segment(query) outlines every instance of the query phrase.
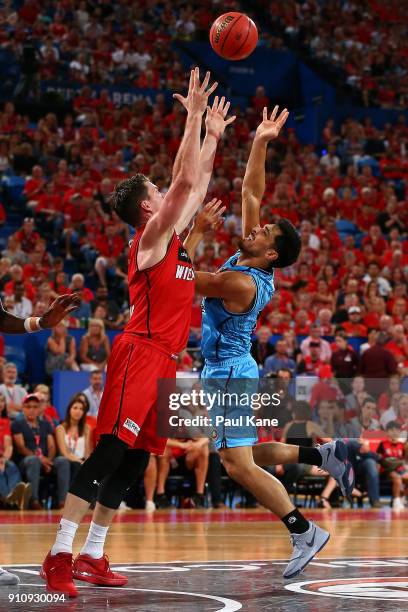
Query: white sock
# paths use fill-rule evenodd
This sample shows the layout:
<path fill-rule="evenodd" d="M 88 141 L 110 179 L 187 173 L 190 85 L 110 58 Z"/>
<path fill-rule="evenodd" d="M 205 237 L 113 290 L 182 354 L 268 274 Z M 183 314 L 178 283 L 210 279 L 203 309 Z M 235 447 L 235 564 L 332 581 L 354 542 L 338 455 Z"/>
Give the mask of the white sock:
<path fill-rule="evenodd" d="M 72 553 L 72 547 L 74 538 L 79 525 L 73 522 L 62 518 L 58 529 L 56 539 L 54 544 L 51 550 L 51 554 L 55 555 L 59 553 Z"/>
<path fill-rule="evenodd" d="M 102 557 L 104 553 L 104 545 L 106 537 L 109 527 L 106 527 L 98 525 L 92 521 L 91 522 L 89 532 L 85 543 L 82 549 L 80 554 L 86 554 L 96 559 L 98 559 Z"/>

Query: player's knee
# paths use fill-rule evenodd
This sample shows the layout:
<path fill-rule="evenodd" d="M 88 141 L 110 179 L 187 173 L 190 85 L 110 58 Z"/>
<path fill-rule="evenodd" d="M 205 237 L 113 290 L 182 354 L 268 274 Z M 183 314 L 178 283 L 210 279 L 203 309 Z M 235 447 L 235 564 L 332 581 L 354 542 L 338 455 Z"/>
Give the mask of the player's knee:
<path fill-rule="evenodd" d="M 115 471 L 122 462 L 128 448 L 126 444 L 115 436 L 111 435 L 103 435 L 97 445 L 94 451 L 81 467 L 72 484 L 69 492 L 90 503 L 95 499 L 99 486 L 103 479 Z"/>
<path fill-rule="evenodd" d="M 127 451 L 119 467 L 105 479 L 100 488 L 98 494 L 98 502 L 104 506 L 113 509 L 117 509 L 124 498 L 126 492 L 134 483 L 138 482 L 145 470 L 148 464 L 150 455 L 148 452 L 141 449 Z"/>

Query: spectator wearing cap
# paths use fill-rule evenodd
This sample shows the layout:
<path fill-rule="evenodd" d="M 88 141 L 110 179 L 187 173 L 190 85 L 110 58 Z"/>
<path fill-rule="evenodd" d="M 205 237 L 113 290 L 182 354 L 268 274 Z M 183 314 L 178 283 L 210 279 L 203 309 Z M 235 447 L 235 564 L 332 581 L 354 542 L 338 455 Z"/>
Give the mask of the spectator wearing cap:
<path fill-rule="evenodd" d="M 367 328 L 361 321 L 362 318 L 361 313 L 361 308 L 358 306 L 351 306 L 348 310 L 348 321 L 344 322 L 342 326 L 348 336 L 357 337 L 367 337 Z"/>
<path fill-rule="evenodd" d="M 301 342 L 300 349 L 302 354 L 304 358 L 310 355 L 310 345 L 313 341 L 315 347 L 318 342 L 320 351 L 319 353 L 319 357 L 322 362 L 326 363 L 330 362 L 331 356 L 331 351 L 330 344 L 320 336 L 320 327 L 317 323 L 313 323 L 310 327 L 310 335 Z"/>
<path fill-rule="evenodd" d="M 39 398 L 34 394 L 29 394 L 23 400 L 23 418 L 14 421 L 11 427 L 18 465 L 23 475 L 31 485 L 32 491 L 31 509 L 43 509 L 39 499 L 39 488 L 41 475 L 48 477 L 54 473 L 57 478 L 57 485 L 58 507 L 62 507 L 69 487 L 70 469 L 68 460 L 64 457 L 56 457 L 56 446 L 51 426 L 47 421 L 39 419 Z"/>
<path fill-rule="evenodd" d="M 288 348 L 287 344 L 285 340 L 281 339 L 276 342 L 275 349 L 275 354 L 270 356 L 266 358 L 264 365 L 264 374 L 271 372 L 274 373 L 281 369 L 287 369 L 293 374 L 296 368 L 296 362 L 288 356 Z"/>
<path fill-rule="evenodd" d="M 380 333 L 377 338 L 376 344 L 365 351 L 361 357 L 359 367 L 359 372 L 365 377 L 366 381 L 367 390 L 372 396 L 377 396 L 386 390 L 389 376 L 397 373 L 397 363 L 394 357 L 390 351 L 386 350 L 384 346 L 388 340 L 384 333 Z"/>
<path fill-rule="evenodd" d="M 6 401 L 7 413 L 8 417 L 12 419 L 16 418 L 17 415 L 21 414 L 23 399 L 27 395 L 27 391 L 20 385 L 16 383 L 18 375 L 17 368 L 13 362 L 7 362 L 3 368 L 3 384 L 0 384 L 0 393 L 4 395 Z"/>

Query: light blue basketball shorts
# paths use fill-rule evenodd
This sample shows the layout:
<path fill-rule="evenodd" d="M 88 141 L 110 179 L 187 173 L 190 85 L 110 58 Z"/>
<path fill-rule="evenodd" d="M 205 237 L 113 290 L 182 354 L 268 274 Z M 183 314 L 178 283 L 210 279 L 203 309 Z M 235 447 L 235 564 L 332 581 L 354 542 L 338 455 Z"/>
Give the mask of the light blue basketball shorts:
<path fill-rule="evenodd" d="M 207 361 L 201 375 L 202 389 L 211 398 L 211 403 L 207 401 L 208 414 L 211 418 L 211 438 L 218 449 L 223 448 L 251 446 L 258 442 L 256 426 L 248 420 L 254 417 L 254 413 L 250 400 L 251 395 L 258 393 L 259 375 L 258 365 L 250 354 L 221 361 Z"/>

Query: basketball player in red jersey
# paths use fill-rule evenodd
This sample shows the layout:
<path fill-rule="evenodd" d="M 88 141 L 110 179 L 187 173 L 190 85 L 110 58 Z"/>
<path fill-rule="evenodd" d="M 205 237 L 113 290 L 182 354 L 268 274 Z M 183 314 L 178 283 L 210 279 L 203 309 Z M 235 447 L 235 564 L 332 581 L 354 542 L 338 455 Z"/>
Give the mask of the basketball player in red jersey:
<path fill-rule="evenodd" d="M 62 592 L 74 598 L 78 593 L 72 578 L 100 585 L 119 586 L 126 584 L 127 578 L 111 571 L 103 547 L 109 526 L 126 490 L 141 474 L 147 465 L 150 453 L 163 454 L 167 439 L 156 436 L 156 419 L 157 379 L 176 377 L 176 355 L 187 343 L 194 290 L 194 274 L 191 262 L 178 236 L 187 226 L 205 197 L 211 175 L 217 143 L 225 128 L 234 118 L 225 119 L 230 104 L 216 98 L 211 109 L 206 104 L 217 83 L 208 88 L 210 75 L 200 85 L 199 72 L 196 68 L 191 74 L 187 97 L 174 95 L 188 111 L 184 134 L 173 169 L 172 182 L 165 198 L 145 176 L 137 175 L 120 183 L 113 194 L 113 207 L 121 219 L 137 229 L 130 251 L 128 271 L 131 317 L 124 332 L 115 343 L 108 363 L 106 384 L 98 416 L 97 428 L 98 444 L 75 478 L 69 492 L 55 542 L 44 562 L 41 574 L 46 580 L 48 590 Z M 87 540 L 78 556 L 72 564 L 72 544 L 77 528 L 95 497 L 97 501 Z M 200 134 L 203 115 L 207 107 L 206 135 L 200 152 Z"/>

